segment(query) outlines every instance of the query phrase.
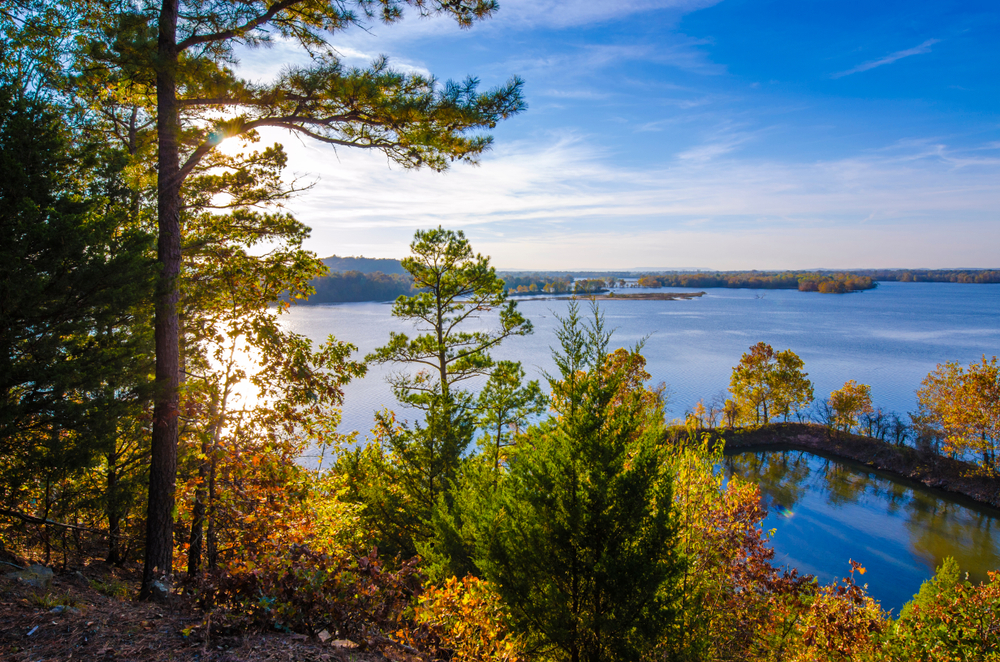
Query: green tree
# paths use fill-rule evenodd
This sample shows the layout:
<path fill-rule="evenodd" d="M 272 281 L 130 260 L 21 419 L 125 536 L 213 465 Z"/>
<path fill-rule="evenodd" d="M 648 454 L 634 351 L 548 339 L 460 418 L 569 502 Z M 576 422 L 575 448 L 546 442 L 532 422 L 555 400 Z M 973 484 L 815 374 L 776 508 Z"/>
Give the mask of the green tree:
<path fill-rule="evenodd" d="M 429 539 L 418 543 L 417 550 L 425 562 L 426 572 L 432 581 L 442 581 L 452 576 L 480 575 L 481 571 L 475 560 L 475 550 L 487 532 L 480 529 L 484 513 L 491 509 L 490 498 L 497 489 L 508 462 L 508 452 L 531 418 L 544 412 L 549 402 L 536 381 L 524 382 L 525 374 L 519 362 L 499 361 L 494 367 L 489 379 L 476 400 L 477 422 L 481 432 L 478 452 L 462 459 L 457 477 L 448 493 L 439 496 L 437 506 L 431 514 Z"/>
<path fill-rule="evenodd" d="M 509 336 L 529 334 L 532 329 L 531 323 L 518 312 L 514 301 L 508 301 L 503 282 L 489 264 L 489 259 L 473 252 L 463 233 L 438 228 L 427 231 L 418 231 L 411 245 L 412 255 L 402 260 L 402 265 L 413 277 L 414 287 L 422 290 L 413 296 L 401 296 L 393 306 L 393 316 L 426 325 L 427 332 L 411 338 L 405 334 L 392 332 L 388 343 L 368 356 L 368 360 L 380 363 L 396 363 L 418 368 L 415 374 L 402 373 L 390 376 L 390 383 L 399 401 L 423 412 L 423 422 L 415 425 L 413 430 L 384 426 L 403 483 L 413 499 L 416 510 L 410 514 L 426 521 L 441 495 L 456 479 L 460 461 L 474 435 L 474 399 L 460 384 L 470 379 L 490 374 L 495 365 L 488 352 Z M 466 329 L 483 314 L 495 312 L 495 324 L 492 328 L 472 331 Z"/>
<path fill-rule="evenodd" d="M 501 361 L 496 364 L 487 383 L 478 396 L 478 423 L 483 432 L 480 444 L 484 452 L 492 461 L 495 487 L 499 478 L 502 463 L 506 462 L 505 449 L 514 445 L 516 434 L 525 428 L 530 418 L 544 413 L 549 400 L 541 390 L 537 381 L 533 380 L 525 384 L 525 373 L 519 362 Z"/>
<path fill-rule="evenodd" d="M 884 638 L 881 659 L 900 660 L 932 660 L 993 661 L 1000 660 L 1000 645 L 996 634 L 1000 629 L 1000 573 L 990 572 L 988 581 L 976 586 L 962 578 L 957 562 L 948 556 L 937 569 L 935 576 L 923 583 L 912 601 L 904 605 L 897 620 L 890 624 Z"/>
<path fill-rule="evenodd" d="M 0 459 L 5 505 L 9 508 L 34 500 L 44 504 L 43 520 L 51 517 L 52 485 L 71 479 L 107 459 L 107 483 L 101 488 L 66 491 L 102 504 L 112 536 L 111 561 L 118 560 L 115 546 L 122 501 L 124 428 L 141 416 L 148 394 L 151 342 L 145 307 L 151 296 L 149 235 L 130 223 L 117 185 L 115 164 L 101 160 L 108 155 L 73 133 L 41 89 L 27 99 L 22 89 L 5 86 L 0 87 L 0 393 Z M 46 492 L 46 499 L 38 499 L 28 493 L 35 488 Z"/>
<path fill-rule="evenodd" d="M 672 514 L 672 482 L 660 446 L 665 431 L 664 414 L 659 395 L 641 386 L 648 377 L 638 350 L 608 353 L 609 336 L 595 306 L 595 320 L 585 326 L 574 303 L 558 332 L 561 350 L 554 354 L 561 375 L 550 380 L 556 417 L 531 428 L 519 444 L 484 529 L 492 533 L 483 543 L 479 563 L 511 609 L 515 625 L 538 649 L 547 649 L 557 660 L 638 660 L 651 651 L 673 618 L 681 564 L 674 550 L 676 529 Z"/>
<path fill-rule="evenodd" d="M 164 0 L 154 3 L 118 3 L 111 0 L 92 0 L 78 5 L 87 8 L 77 43 L 82 44 L 80 70 L 91 73 L 102 67 L 134 98 L 156 99 L 155 108 L 146 108 L 156 123 L 158 266 L 159 284 L 156 301 L 156 386 L 143 595 L 148 594 L 153 576 L 172 572 L 172 516 L 177 462 L 181 332 L 178 310 L 186 181 L 218 153 L 216 148 L 223 140 L 237 136 L 253 141 L 262 127 L 278 127 L 334 145 L 378 150 L 405 167 L 429 167 L 443 171 L 451 160 L 473 161 L 490 146 L 490 137 L 475 133 L 523 109 L 518 79 L 490 93 L 479 94 L 475 79 L 441 85 L 431 78 L 394 73 L 383 58 L 367 69 L 345 69 L 328 41 L 330 35 L 371 18 L 390 23 L 402 18 L 404 6 L 415 6 L 421 14 L 447 13 L 465 27 L 490 15 L 497 5 L 489 0 L 432 1 L 414 0 L 282 0 L 274 3 L 263 0 Z M 261 83 L 241 79 L 232 68 L 237 47 L 269 46 L 276 38 L 297 44 L 313 57 L 313 66 L 285 69 L 274 81 Z"/>
<path fill-rule="evenodd" d="M 744 354 L 731 375 L 730 390 L 739 412 L 739 422 L 745 425 L 767 425 L 773 417 L 782 416 L 786 421 L 789 416 L 809 405 L 813 399 L 813 387 L 802 368 L 804 363 L 791 349 L 775 352 L 771 346 L 763 342 L 759 342 Z"/>

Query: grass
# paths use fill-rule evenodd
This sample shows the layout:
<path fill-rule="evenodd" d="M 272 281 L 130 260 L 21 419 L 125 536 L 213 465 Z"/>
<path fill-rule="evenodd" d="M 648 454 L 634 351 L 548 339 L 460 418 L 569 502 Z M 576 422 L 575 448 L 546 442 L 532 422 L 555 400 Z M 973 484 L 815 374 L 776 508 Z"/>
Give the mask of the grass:
<path fill-rule="evenodd" d="M 90 588 L 110 598 L 121 600 L 131 599 L 135 592 L 133 587 L 127 582 L 112 577 L 105 580 L 99 579 L 95 579 L 87 580 Z"/>
<path fill-rule="evenodd" d="M 28 602 L 36 606 L 48 610 L 58 606 L 72 607 L 79 608 L 82 604 L 77 597 L 68 592 L 62 593 L 47 592 L 43 593 L 32 593 L 27 596 Z"/>

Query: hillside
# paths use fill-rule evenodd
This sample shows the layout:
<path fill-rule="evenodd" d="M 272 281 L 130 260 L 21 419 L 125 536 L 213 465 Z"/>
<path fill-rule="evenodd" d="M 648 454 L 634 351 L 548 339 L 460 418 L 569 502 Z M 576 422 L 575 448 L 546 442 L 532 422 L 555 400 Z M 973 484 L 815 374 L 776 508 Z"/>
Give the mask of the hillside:
<path fill-rule="evenodd" d="M 389 275 L 407 275 L 406 271 L 402 268 L 399 260 L 388 258 L 342 257 L 334 255 L 321 260 L 332 272 L 338 272 L 355 271 L 367 274 L 379 272 Z"/>

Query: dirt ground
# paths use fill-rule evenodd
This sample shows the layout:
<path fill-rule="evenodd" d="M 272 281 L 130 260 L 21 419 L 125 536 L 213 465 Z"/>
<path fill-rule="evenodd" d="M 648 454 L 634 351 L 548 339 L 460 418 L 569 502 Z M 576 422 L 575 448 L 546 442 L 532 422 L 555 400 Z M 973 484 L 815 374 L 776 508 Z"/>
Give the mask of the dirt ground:
<path fill-rule="evenodd" d="M 34 586 L 23 578 L 9 577 L 18 571 L 7 562 L 0 566 L 0 660 L 7 662 L 32 662 L 76 660 L 113 660 L 151 662 L 171 660 L 253 662 L 276 661 L 413 662 L 417 659 L 403 653 L 360 651 L 351 642 L 313 639 L 300 635 L 275 632 L 229 632 L 211 627 L 210 621 L 183 596 L 173 596 L 165 603 L 138 602 L 133 599 L 139 584 L 139 568 L 118 569 L 96 561 L 82 567 L 71 567 L 62 572 L 57 570 L 48 585 Z"/>

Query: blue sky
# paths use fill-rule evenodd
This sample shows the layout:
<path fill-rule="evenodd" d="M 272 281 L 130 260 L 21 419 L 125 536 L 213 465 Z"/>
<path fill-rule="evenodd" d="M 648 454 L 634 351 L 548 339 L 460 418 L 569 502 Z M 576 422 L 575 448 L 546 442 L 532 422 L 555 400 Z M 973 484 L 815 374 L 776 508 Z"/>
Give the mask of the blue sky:
<path fill-rule="evenodd" d="M 331 40 L 349 64 L 363 64 L 382 53 L 399 69 L 430 73 L 442 79 L 476 76 L 489 88 L 517 74 L 524 79 L 528 111 L 494 130 L 495 146 L 478 167 L 458 166 L 444 174 L 401 170 L 375 154 L 350 153 L 275 135 L 290 150 L 290 169 L 315 185 L 290 203 L 290 210 L 314 228 L 309 247 L 320 254 L 402 257 L 415 229 L 440 225 L 465 231 L 476 249 L 491 256 L 498 267 L 536 269 L 1000 267 L 1000 7 L 996 2 L 772 0 L 624 0 L 617 2 L 562 0 L 503 0 L 495 17 L 464 31 L 442 18 L 409 18 L 398 24 L 340 33 Z M 244 71 L 262 78 L 301 56 L 281 45 L 243 55 Z"/>

